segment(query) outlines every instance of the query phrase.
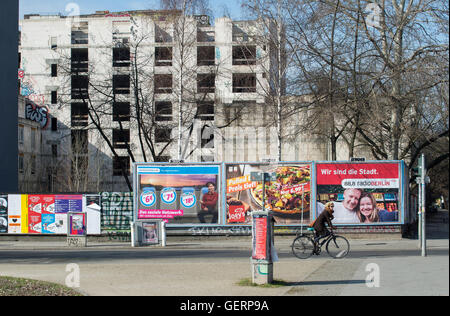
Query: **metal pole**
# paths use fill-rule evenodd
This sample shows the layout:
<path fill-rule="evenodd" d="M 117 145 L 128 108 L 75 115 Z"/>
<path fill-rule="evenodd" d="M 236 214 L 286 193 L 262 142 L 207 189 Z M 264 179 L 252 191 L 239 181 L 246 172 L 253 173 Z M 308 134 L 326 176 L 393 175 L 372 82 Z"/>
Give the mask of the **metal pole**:
<path fill-rule="evenodd" d="M 418 186 L 418 246 L 420 250 L 422 246 L 422 194 L 421 179 L 418 180 L 421 180 L 417 182 Z"/>
<path fill-rule="evenodd" d="M 422 168 L 421 186 L 422 188 L 421 192 L 422 196 L 422 247 L 422 255 L 423 257 L 427 256 L 426 243 L 426 207 L 425 209 L 426 202 L 425 177 L 426 179 L 425 158 L 424 154 L 422 154 L 422 162 L 421 160 Z"/>

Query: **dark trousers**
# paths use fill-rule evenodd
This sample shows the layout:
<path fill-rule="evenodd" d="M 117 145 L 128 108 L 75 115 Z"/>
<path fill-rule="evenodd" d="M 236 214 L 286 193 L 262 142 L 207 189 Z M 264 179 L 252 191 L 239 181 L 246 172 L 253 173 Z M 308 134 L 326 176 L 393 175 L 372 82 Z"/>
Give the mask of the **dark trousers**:
<path fill-rule="evenodd" d="M 315 234 L 315 241 L 317 242 L 322 238 L 324 238 L 330 235 L 330 231 L 329 230 L 325 228 L 324 230 L 320 231 L 316 231 Z"/>
<path fill-rule="evenodd" d="M 207 207 L 208 209 L 208 211 L 201 210 L 197 215 L 200 222 L 202 223 L 206 223 L 205 218 L 206 215 L 212 215 L 212 218 L 211 223 L 217 223 L 218 218 L 218 214 L 217 210 L 215 206 L 211 207 Z"/>

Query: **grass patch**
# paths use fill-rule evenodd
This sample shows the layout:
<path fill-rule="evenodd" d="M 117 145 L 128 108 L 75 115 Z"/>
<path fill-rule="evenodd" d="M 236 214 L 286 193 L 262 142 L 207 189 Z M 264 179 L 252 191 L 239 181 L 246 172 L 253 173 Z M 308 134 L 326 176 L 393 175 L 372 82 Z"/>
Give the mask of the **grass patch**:
<path fill-rule="evenodd" d="M 251 278 L 247 278 L 240 280 L 237 284 L 237 285 L 242 286 L 258 287 L 265 288 L 277 288 L 286 286 L 290 286 L 292 285 L 288 282 L 281 280 L 273 280 L 273 282 L 272 283 L 264 284 L 261 285 L 253 283 Z"/>
<path fill-rule="evenodd" d="M 0 277 L 0 296 L 84 296 L 76 291 L 67 287 L 61 285 L 48 282 L 41 281 L 28 279 L 8 277 Z"/>

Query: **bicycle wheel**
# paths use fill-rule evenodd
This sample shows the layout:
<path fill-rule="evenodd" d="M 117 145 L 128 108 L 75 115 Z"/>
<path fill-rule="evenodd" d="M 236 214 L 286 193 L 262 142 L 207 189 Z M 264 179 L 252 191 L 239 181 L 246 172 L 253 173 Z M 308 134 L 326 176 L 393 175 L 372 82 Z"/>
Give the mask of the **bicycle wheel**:
<path fill-rule="evenodd" d="M 327 253 L 332 257 L 337 259 L 341 259 L 345 257 L 346 257 L 349 252 L 350 246 L 348 241 L 345 237 L 339 236 L 334 236 L 327 242 L 326 247 Z"/>
<path fill-rule="evenodd" d="M 314 244 L 313 240 L 309 237 L 304 235 L 301 235 L 294 240 L 291 247 L 293 253 L 297 258 L 302 259 L 306 259 L 312 256 L 314 252 Z"/>

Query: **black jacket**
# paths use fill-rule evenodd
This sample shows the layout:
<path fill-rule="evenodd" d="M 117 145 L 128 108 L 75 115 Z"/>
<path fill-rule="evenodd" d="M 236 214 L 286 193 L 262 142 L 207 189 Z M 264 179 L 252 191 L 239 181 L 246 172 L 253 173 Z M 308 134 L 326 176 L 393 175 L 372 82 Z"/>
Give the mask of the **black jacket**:
<path fill-rule="evenodd" d="M 329 227 L 333 227 L 332 222 L 331 222 L 334 217 L 334 216 L 330 214 L 327 210 L 324 210 L 315 221 L 313 227 L 316 231 L 321 232 L 325 231 L 326 229 L 325 223 L 327 223 Z"/>

